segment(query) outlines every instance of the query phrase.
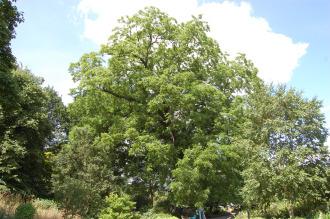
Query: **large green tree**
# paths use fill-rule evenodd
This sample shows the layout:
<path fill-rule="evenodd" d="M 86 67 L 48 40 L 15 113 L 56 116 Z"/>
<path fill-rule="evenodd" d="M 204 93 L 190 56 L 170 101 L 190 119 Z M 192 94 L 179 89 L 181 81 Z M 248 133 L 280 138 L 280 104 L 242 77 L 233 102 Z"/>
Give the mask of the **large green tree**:
<path fill-rule="evenodd" d="M 76 168 L 67 160 L 81 147 L 85 150 L 102 150 L 109 161 L 100 160 L 102 169 L 104 164 L 112 172 L 113 176 L 101 175 L 97 178 L 90 178 L 90 185 L 104 182 L 110 190 L 118 188 L 132 195 L 138 206 L 152 204 L 156 195 L 183 192 L 183 190 L 171 190 L 170 184 L 183 180 L 189 182 L 189 175 L 179 176 L 180 170 L 175 170 L 177 177 L 173 177 L 173 170 L 184 165 L 186 159 L 202 159 L 217 148 L 218 152 L 211 158 L 210 175 L 204 173 L 203 180 L 193 182 L 198 184 L 208 180 L 207 189 L 203 184 L 195 187 L 214 191 L 219 179 L 226 180 L 237 173 L 222 171 L 231 159 L 226 160 L 227 153 L 221 151 L 229 145 L 233 137 L 240 134 L 238 123 L 242 121 L 244 108 L 241 94 L 248 94 L 261 84 L 256 75 L 257 71 L 251 63 L 242 55 L 230 61 L 213 39 L 208 36 L 209 26 L 198 17 L 182 24 L 155 8 L 147 8 L 132 16 L 122 18 L 107 42 L 100 51 L 83 55 L 79 61 L 71 65 L 70 70 L 74 80 L 78 85 L 73 91 L 74 101 L 69 107 L 72 125 L 82 128 L 87 125 L 93 134 L 85 146 L 75 143 L 78 139 L 69 142 L 64 152 L 57 158 L 71 169 L 59 167 L 55 179 L 75 175 L 84 175 L 85 169 Z M 182 195 L 172 195 L 172 201 L 185 206 L 196 205 L 188 200 L 184 203 L 175 198 Z M 93 163 L 93 159 L 86 157 L 89 153 L 82 157 L 76 157 L 76 162 L 88 161 Z M 219 193 L 213 193 L 212 202 L 216 203 L 222 200 Z M 201 171 L 203 165 L 202 161 L 195 167 Z M 209 199 L 207 195 L 202 205 Z M 189 152 L 198 148 L 196 153 Z M 60 186 L 57 180 L 54 185 Z M 223 188 L 223 192 L 230 191 Z"/>

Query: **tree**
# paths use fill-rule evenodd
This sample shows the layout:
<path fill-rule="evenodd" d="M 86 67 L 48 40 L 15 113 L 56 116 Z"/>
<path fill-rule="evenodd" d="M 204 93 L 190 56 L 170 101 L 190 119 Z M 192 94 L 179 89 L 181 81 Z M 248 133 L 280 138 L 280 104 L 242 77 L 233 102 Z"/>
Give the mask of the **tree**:
<path fill-rule="evenodd" d="M 239 94 L 248 94 L 261 84 L 254 66 L 242 55 L 231 61 L 221 51 L 217 43 L 207 35 L 209 28 L 199 17 L 185 23 L 180 23 L 152 6 L 130 17 L 121 18 L 119 26 L 112 33 L 107 44 L 102 46 L 101 51 L 83 55 L 79 61 L 71 65 L 70 70 L 74 80 L 78 85 L 73 91 L 74 101 L 69 107 L 72 126 L 82 127 L 87 125 L 92 129 L 94 134 L 88 145 L 99 148 L 109 158 L 106 167 L 113 172 L 113 179 L 109 179 L 113 188 L 118 188 L 132 195 L 138 207 L 152 206 L 156 192 L 166 194 L 176 192 L 176 190 L 170 190 L 170 185 L 173 180 L 173 169 L 184 161 L 187 151 L 197 147 L 201 154 L 207 154 L 209 145 L 220 145 L 219 150 L 223 150 L 230 145 L 233 137 L 240 134 L 238 122 L 244 118 L 243 98 Z M 89 153 L 85 153 L 82 157 L 75 157 L 75 162 L 94 159 L 102 154 L 93 155 L 94 158 L 88 158 Z M 86 148 L 81 144 L 74 144 L 77 139 L 68 143 L 68 148 Z M 84 167 L 73 170 L 72 175 L 83 175 Z M 220 159 L 213 159 L 214 167 L 222 169 Z M 64 163 L 58 166 L 60 171 L 70 161 L 60 156 Z M 96 184 L 105 178 L 91 178 L 90 184 Z M 214 191 L 217 183 L 210 183 L 209 188 Z M 228 172 L 223 171 L 228 179 L 233 175 Z M 222 175 L 214 175 L 213 180 L 217 181 Z M 218 202 L 214 195 L 212 202 Z M 222 156 L 228 156 L 224 151 Z"/>
<path fill-rule="evenodd" d="M 66 106 L 63 103 L 61 98 L 55 90 L 51 87 L 45 87 L 44 90 L 47 96 L 48 101 L 47 102 L 47 113 L 48 121 L 49 121 L 52 128 L 52 132 L 50 136 L 48 137 L 46 145 L 44 146 L 47 151 L 56 152 L 60 150 L 61 145 L 62 145 L 67 142 L 68 138 L 69 126 L 69 117 Z"/>
<path fill-rule="evenodd" d="M 23 22 L 23 17 L 21 12 L 18 12 L 17 7 L 12 3 L 16 0 L 2 0 L 0 3 L 0 59 L 1 60 L 0 67 L 0 71 L 3 73 L 9 74 L 11 69 L 13 69 L 15 65 L 15 58 L 12 53 L 10 45 L 10 41 L 15 37 L 15 29 L 19 23 Z M 5 78 L 0 78 L 3 79 Z"/>
<path fill-rule="evenodd" d="M 12 113 L 17 107 L 17 103 L 14 101 L 17 96 L 17 88 L 14 82 L 12 71 L 15 65 L 15 59 L 11 52 L 10 43 L 15 36 L 15 28 L 23 19 L 21 14 L 13 4 L 13 1 L 5 0 L 0 2 L 0 146 L 1 144 L 0 153 L 0 174 L 1 172 L 0 184 L 4 185 L 9 178 L 13 178 L 16 176 L 11 176 L 11 172 L 16 169 L 18 165 L 17 161 L 24 156 L 25 152 L 23 148 L 19 147 L 18 143 L 15 139 L 11 139 L 9 135 L 10 130 L 7 129 L 12 125 Z"/>
<path fill-rule="evenodd" d="M 98 211 L 102 206 L 102 198 L 110 193 L 112 187 L 111 183 L 113 175 L 111 167 L 112 158 L 105 152 L 106 148 L 101 148 L 94 144 L 93 143 L 94 130 L 87 126 L 85 127 L 76 127 L 71 130 L 69 138 L 70 144 L 64 145 L 59 153 L 54 164 L 53 185 L 56 199 L 61 201 L 61 205 L 67 213 L 73 215 L 78 214 L 82 216 L 93 216 L 97 215 Z M 100 145 L 103 145 L 100 139 Z"/>
<path fill-rule="evenodd" d="M 324 116 L 321 112 L 321 102 L 315 99 L 309 100 L 303 98 L 301 94 L 292 89 L 287 90 L 283 85 L 277 88 L 271 87 L 267 87 L 250 96 L 249 103 L 249 121 L 246 127 L 248 129 L 246 138 L 251 139 L 247 146 L 247 153 L 249 158 L 247 162 L 246 168 L 243 172 L 243 176 L 245 183 L 242 192 L 244 199 L 249 205 L 256 204 L 263 207 L 264 210 L 273 201 L 279 200 L 288 202 L 288 210 L 291 218 L 294 214 L 294 207 L 301 203 L 314 206 L 321 205 L 327 198 L 325 196 L 329 182 L 327 178 L 327 170 L 329 167 L 329 152 L 324 144 L 327 136 L 327 131 L 325 127 L 325 120 Z"/>
<path fill-rule="evenodd" d="M 50 183 L 51 171 L 50 167 L 46 162 L 45 152 L 47 148 L 48 139 L 51 139 L 52 131 L 56 129 L 56 125 L 51 122 L 60 118 L 54 113 L 50 116 L 53 111 L 57 111 L 57 106 L 53 105 L 49 105 L 53 99 L 57 99 L 59 105 L 64 106 L 57 94 L 49 88 L 42 88 L 43 79 L 35 76 L 28 70 L 19 68 L 12 72 L 12 78 L 15 83 L 17 97 L 15 101 L 17 105 L 10 114 L 10 121 L 7 121 L 7 126 L 4 134 L 4 138 L 0 141 L 1 146 L 0 153 L 0 158 L 1 184 L 3 184 L 12 190 L 30 194 L 36 194 L 46 196 L 50 194 Z M 50 97 L 50 91 L 52 94 Z"/>
<path fill-rule="evenodd" d="M 11 188 L 31 192 L 44 188 L 43 181 L 43 177 L 44 173 L 43 166 L 42 151 L 42 147 L 45 139 L 48 135 L 51 128 L 47 119 L 46 97 L 41 86 L 42 81 L 41 78 L 35 77 L 27 70 L 18 69 L 13 72 L 13 79 L 16 85 L 17 93 L 16 103 L 18 103 L 18 107 L 10 113 L 10 122 L 5 131 L 5 135 L 2 143 L 1 152 L 2 181 Z"/>
<path fill-rule="evenodd" d="M 9 124 L 11 120 L 11 113 L 17 106 L 16 102 L 11 100 L 16 99 L 17 95 L 15 84 L 12 73 L 12 70 L 15 68 L 16 62 L 15 58 L 12 53 L 10 45 L 12 39 L 15 38 L 15 29 L 19 23 L 23 21 L 22 13 L 18 12 L 17 7 L 12 3 L 16 1 L 4 0 L 0 2 L 0 95 L 0 139 L 3 139 L 5 136 L 6 128 Z"/>
<path fill-rule="evenodd" d="M 65 130 L 67 120 L 66 109 L 57 93 L 51 88 L 42 88 L 43 79 L 35 76 L 28 70 L 21 67 L 16 64 L 16 60 L 11 51 L 10 42 L 15 36 L 15 29 L 19 23 L 23 21 L 22 13 L 18 12 L 17 8 L 14 4 L 15 0 L 1 0 L 0 5 L 0 112 L 0 183 L 12 190 L 30 194 L 36 194 L 45 196 L 50 194 L 50 177 L 51 167 L 47 162 L 45 155 L 45 150 L 51 147 L 55 150 L 59 143 L 66 139 Z"/>

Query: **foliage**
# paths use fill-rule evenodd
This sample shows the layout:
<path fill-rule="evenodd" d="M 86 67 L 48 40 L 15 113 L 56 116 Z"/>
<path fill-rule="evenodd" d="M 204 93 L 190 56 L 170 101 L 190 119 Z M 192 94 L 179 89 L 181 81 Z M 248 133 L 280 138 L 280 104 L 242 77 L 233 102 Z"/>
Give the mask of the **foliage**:
<path fill-rule="evenodd" d="M 38 198 L 32 201 L 34 202 L 32 202 L 33 206 L 37 209 L 48 209 L 52 208 L 57 209 L 58 207 L 56 202 L 52 200 L 48 199 L 44 199 Z"/>
<path fill-rule="evenodd" d="M 36 211 L 35 207 L 30 203 L 25 203 L 18 206 L 15 212 L 15 214 L 14 218 L 17 219 L 33 219 L 34 215 L 35 215 Z"/>
<path fill-rule="evenodd" d="M 228 145 L 224 148 L 218 145 L 207 145 L 206 148 L 199 146 L 194 146 L 193 148 L 185 150 L 183 159 L 179 161 L 176 168 L 173 172 L 174 179 L 171 184 L 171 188 L 174 194 L 174 198 L 179 206 L 187 207 L 192 206 L 199 208 L 204 207 L 207 201 L 211 202 L 213 201 L 217 204 L 222 203 L 226 203 L 226 195 L 231 195 L 231 200 L 234 200 L 235 191 L 229 189 L 238 187 L 235 174 L 236 170 L 233 162 L 227 162 L 230 158 L 229 154 L 223 153 L 227 150 L 228 152 Z M 220 198 L 222 193 L 222 199 Z"/>
<path fill-rule="evenodd" d="M 44 147 L 48 152 L 58 152 L 60 148 L 63 144 L 67 142 L 67 138 L 69 130 L 69 118 L 68 114 L 67 109 L 58 93 L 51 87 L 44 87 L 44 91 L 47 97 L 47 117 L 52 129 L 52 133 L 48 137 L 46 143 Z"/>
<path fill-rule="evenodd" d="M 330 219 L 330 213 L 326 213 L 318 212 L 318 213 L 314 215 L 313 219 Z"/>
<path fill-rule="evenodd" d="M 100 219 L 136 219 L 140 217 L 134 212 L 135 208 L 135 202 L 131 201 L 130 197 L 126 194 L 118 195 L 114 193 L 112 193 L 106 198 L 106 202 L 105 206 L 107 206 L 101 211 L 100 215 Z"/>
<path fill-rule="evenodd" d="M 65 178 L 61 187 L 56 188 L 55 195 L 56 199 L 60 201 L 60 206 L 64 210 L 66 215 L 74 215 L 78 214 L 83 217 L 91 217 L 97 215 L 98 211 L 100 207 L 101 200 L 98 194 L 92 189 L 95 189 L 83 181 L 78 179 L 69 178 Z"/>
<path fill-rule="evenodd" d="M 2 0 L 0 3 L 0 49 L 1 47 L 0 54 L 0 58 L 1 62 L 0 67 L 1 76 L 3 72 L 4 73 L 9 73 L 14 66 L 15 62 L 15 58 L 12 54 L 10 41 L 15 37 L 15 29 L 19 23 L 23 21 L 22 13 L 17 11 L 17 7 L 13 4 L 16 0 Z M 1 77 L 2 80 L 6 78 Z"/>
<path fill-rule="evenodd" d="M 329 198 L 327 192 L 329 185 L 328 171 L 329 167 L 329 152 L 324 144 L 327 134 L 325 127 L 324 115 L 320 112 L 321 103 L 315 99 L 309 100 L 302 98 L 300 94 L 293 90 L 288 90 L 284 87 L 275 88 L 267 88 L 257 93 L 250 97 L 250 121 L 247 125 L 249 131 L 246 132 L 251 140 L 250 144 L 246 145 L 246 154 L 251 154 L 247 161 L 246 166 L 242 174 L 245 182 L 242 192 L 245 202 L 249 205 L 256 205 L 265 210 L 273 202 L 278 200 L 287 202 L 287 210 L 291 217 L 293 216 L 295 207 L 298 203 L 315 206 L 321 205 Z"/>
<path fill-rule="evenodd" d="M 14 4 L 15 0 L 2 0 L 0 3 L 0 95 L 0 138 L 3 138 L 5 134 L 9 115 L 11 112 L 17 105 L 14 101 L 18 94 L 15 90 L 15 80 L 13 79 L 12 70 L 15 68 L 16 62 L 15 58 L 12 53 L 11 48 L 11 40 L 15 38 L 15 29 L 19 23 L 23 22 L 23 17 L 21 12 L 19 12 L 17 8 Z"/>
<path fill-rule="evenodd" d="M 185 159 L 196 159 L 193 157 L 185 158 L 187 151 L 199 148 L 194 155 L 201 158 L 196 164 L 196 170 L 202 170 L 204 165 L 202 159 L 211 153 L 208 148 L 218 147 L 222 157 L 210 158 L 211 167 L 205 167 L 212 175 L 209 179 L 206 173 L 194 182 L 195 188 L 212 191 L 199 205 L 209 202 L 216 205 L 238 195 L 235 188 L 240 183 L 236 168 L 237 160 L 230 145 L 233 137 L 240 134 L 239 125 L 244 119 L 244 110 L 242 98 L 238 93 L 249 93 L 263 83 L 256 77 L 257 70 L 242 54 L 232 61 L 222 53 L 217 43 L 207 35 L 209 28 L 199 17 L 185 23 L 179 23 L 173 18 L 153 7 L 141 11 L 130 17 L 124 17 L 100 52 L 94 52 L 83 55 L 79 61 L 71 65 L 70 70 L 77 87 L 71 91 L 75 101 L 68 108 L 73 132 L 83 127 L 89 127 L 93 134 L 86 139 L 86 135 L 79 135 L 69 141 L 59 154 L 56 168 L 59 172 L 54 175 L 55 188 L 60 188 L 66 177 L 72 177 L 85 183 L 95 190 L 99 196 L 104 198 L 108 193 L 117 189 L 130 194 L 137 203 L 137 208 L 153 207 L 156 195 L 167 193 L 169 197 L 179 197 L 181 194 L 173 194 L 184 190 L 170 189 L 174 178 L 174 169 Z M 215 192 L 221 183 L 230 184 L 235 181 L 229 189 L 223 186 L 221 191 Z M 181 180 L 178 172 L 175 177 Z M 222 174 L 216 174 L 220 169 Z M 204 186 L 204 181 L 210 181 Z M 170 199 L 175 202 L 179 199 Z M 196 205 L 190 202 L 185 204 Z M 230 195 L 233 190 L 235 195 Z"/>
<path fill-rule="evenodd" d="M 170 212 L 172 211 L 174 206 L 171 201 L 171 197 L 169 197 L 169 192 L 160 193 L 158 192 L 155 194 L 154 201 L 152 208 L 152 211 L 157 212 Z"/>
<path fill-rule="evenodd" d="M 75 101 L 67 108 L 53 88 L 42 86 L 43 79 L 35 76 L 28 70 L 16 65 L 10 46 L 11 39 L 15 38 L 15 27 L 24 20 L 14 4 L 14 0 L 1 0 L 0 8 L 0 190 L 51 197 L 53 191 L 57 201 L 67 215 L 79 215 L 83 217 L 120 218 L 138 218 L 137 211 L 154 210 L 146 213 L 142 217 L 155 218 L 172 218 L 161 211 L 170 212 L 178 207 L 190 209 L 204 207 L 208 209 L 216 209 L 229 203 L 241 204 L 248 209 L 260 209 L 260 214 L 271 217 L 304 216 L 328 210 L 330 194 L 329 152 L 324 144 L 328 134 L 320 101 L 304 99 L 300 93 L 282 86 L 266 86 L 257 76 L 257 69 L 243 54 L 231 59 L 222 52 L 215 40 L 209 37 L 209 28 L 199 15 L 182 24 L 154 7 L 145 8 L 132 16 L 121 18 L 108 41 L 99 51 L 86 54 L 70 66 L 70 72 L 77 86 L 71 91 Z M 32 203 L 39 208 L 56 208 L 55 202 L 38 199 Z M 16 214 L 34 214 L 31 203 L 19 207 Z"/>
<path fill-rule="evenodd" d="M 44 165 L 43 147 L 46 139 L 49 135 L 51 131 L 51 126 L 48 121 L 47 116 L 47 97 L 41 85 L 43 80 L 35 76 L 25 69 L 18 69 L 13 72 L 13 77 L 15 81 L 18 95 L 15 102 L 19 104 L 10 114 L 6 119 L 7 123 L 4 136 L 0 141 L 1 147 L 0 154 L 1 170 L 1 180 L 8 188 L 19 191 L 24 191 L 30 193 L 36 193 L 45 195 L 47 192 L 47 170 Z"/>
<path fill-rule="evenodd" d="M 46 164 L 44 153 L 47 142 L 55 142 L 55 136 L 53 134 L 63 122 L 60 118 L 59 109 L 63 112 L 65 107 L 55 91 L 51 88 L 42 88 L 43 79 L 35 76 L 28 70 L 16 65 L 15 58 L 12 54 L 10 46 L 10 42 L 15 36 L 15 29 L 19 23 L 23 21 L 22 13 L 20 13 L 14 4 L 15 0 L 1 0 L 0 6 L 0 95 L 0 184 L 5 186 L 11 190 L 18 192 L 46 196 L 50 194 L 50 177 L 51 167 Z"/>
<path fill-rule="evenodd" d="M 141 216 L 141 219 L 176 219 L 178 218 L 169 214 L 163 213 L 156 213 L 152 211 L 149 211 L 145 213 Z"/>
<path fill-rule="evenodd" d="M 83 216 L 88 215 L 96 215 L 102 203 L 102 199 L 101 194 L 109 193 L 111 188 L 112 170 L 107 168 L 108 166 L 109 158 L 102 148 L 100 149 L 92 144 L 93 132 L 91 128 L 87 127 L 76 127 L 71 130 L 69 138 L 70 140 L 70 145 L 64 145 L 60 153 L 57 155 L 53 177 L 53 185 L 56 199 L 61 203 L 61 207 L 67 210 L 67 214 L 79 214 Z"/>
<path fill-rule="evenodd" d="M 2 218 L 0 213 L 0 219 L 12 219 L 16 218 L 14 217 L 16 209 L 19 205 L 27 203 L 27 201 L 33 205 L 33 206 L 36 210 L 35 216 L 33 217 L 34 219 L 57 218 L 63 218 L 63 212 L 59 211 L 59 210 L 54 202 L 55 201 L 36 198 L 36 199 L 32 197 L 25 197 L 21 194 L 15 193 L 5 192 L 7 193 L 0 193 L 0 211 L 3 215 Z"/>

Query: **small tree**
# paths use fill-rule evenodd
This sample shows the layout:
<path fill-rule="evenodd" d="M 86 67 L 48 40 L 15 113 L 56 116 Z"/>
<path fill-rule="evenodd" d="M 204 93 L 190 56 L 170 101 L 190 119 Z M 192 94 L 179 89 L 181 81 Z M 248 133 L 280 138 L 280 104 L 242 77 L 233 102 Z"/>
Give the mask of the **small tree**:
<path fill-rule="evenodd" d="M 83 216 L 95 216 L 99 211 L 102 205 L 103 196 L 109 193 L 112 187 L 113 171 L 107 167 L 111 166 L 112 160 L 108 155 L 106 149 L 103 145 L 101 140 L 99 140 L 94 143 L 94 133 L 93 129 L 88 126 L 83 127 L 75 127 L 71 130 L 68 144 L 64 146 L 56 158 L 53 179 L 53 183 L 55 196 L 61 203 L 63 208 L 67 210 L 69 214 L 79 214 Z"/>
<path fill-rule="evenodd" d="M 100 219 L 135 219 L 139 218 L 138 214 L 134 212 L 135 208 L 135 202 L 131 201 L 130 197 L 126 194 L 119 195 L 114 193 L 111 193 L 106 199 L 106 204 L 105 202 L 106 207 L 102 210 L 100 215 Z"/>

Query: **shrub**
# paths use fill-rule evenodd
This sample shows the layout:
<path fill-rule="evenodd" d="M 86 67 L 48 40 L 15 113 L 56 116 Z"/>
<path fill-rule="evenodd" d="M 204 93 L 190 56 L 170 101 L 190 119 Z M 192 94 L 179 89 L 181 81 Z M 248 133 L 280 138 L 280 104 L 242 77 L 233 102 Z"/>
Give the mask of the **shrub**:
<path fill-rule="evenodd" d="M 147 211 L 149 212 L 144 213 L 141 218 L 142 219 L 178 219 L 178 218 L 169 214 L 163 213 L 156 213 L 152 211 Z"/>
<path fill-rule="evenodd" d="M 0 193 L 6 193 L 10 191 L 9 188 L 4 185 L 0 184 Z M 1 184 L 1 180 L 0 182 Z"/>
<path fill-rule="evenodd" d="M 55 187 L 55 197 L 56 199 L 67 216 L 71 215 L 79 215 L 83 217 L 89 218 L 93 218 L 98 214 L 102 201 L 101 197 L 99 195 L 90 184 L 83 181 L 84 180 L 67 178 L 63 181 L 61 186 Z"/>
<path fill-rule="evenodd" d="M 284 218 L 289 218 L 288 207 L 288 203 L 284 201 L 279 201 L 277 202 L 271 203 L 269 207 L 266 210 L 266 217 Z"/>
<path fill-rule="evenodd" d="M 112 193 L 106 199 L 106 207 L 102 210 L 100 215 L 100 219 L 138 219 L 139 215 L 138 214 L 134 212 L 135 206 L 135 202 L 131 201 L 131 200 L 129 196 L 130 195 L 124 194 L 120 196 L 116 194 Z"/>
<path fill-rule="evenodd" d="M 38 198 L 34 200 L 32 204 L 33 204 L 33 206 L 37 209 L 51 209 L 49 208 L 57 209 L 58 207 L 56 202 L 52 200 L 44 199 L 43 199 Z"/>
<path fill-rule="evenodd" d="M 326 213 L 318 212 L 318 213 L 314 215 L 313 219 L 330 219 L 330 213 Z"/>
<path fill-rule="evenodd" d="M 3 212 L 1 208 L 0 210 L 0 219 L 2 219 L 6 218 L 6 215 L 4 211 Z"/>
<path fill-rule="evenodd" d="M 235 217 L 235 219 L 247 219 L 248 217 L 247 211 L 242 211 L 238 213 Z M 264 219 L 264 217 L 260 217 L 255 215 L 251 212 L 251 219 Z"/>
<path fill-rule="evenodd" d="M 20 204 L 16 209 L 14 218 L 17 219 L 33 219 L 34 215 L 35 215 L 36 211 L 35 207 L 30 203 L 22 203 L 24 204 Z"/>
<path fill-rule="evenodd" d="M 153 206 L 153 208 L 154 212 L 170 212 L 172 206 L 167 194 L 162 194 L 156 193 L 154 197 Z"/>

